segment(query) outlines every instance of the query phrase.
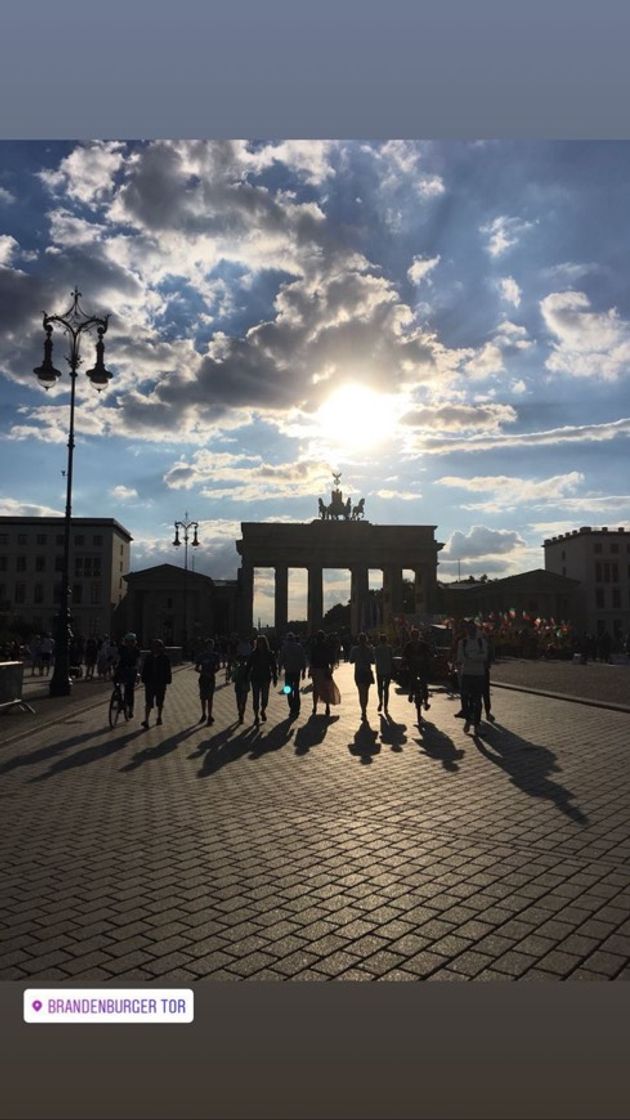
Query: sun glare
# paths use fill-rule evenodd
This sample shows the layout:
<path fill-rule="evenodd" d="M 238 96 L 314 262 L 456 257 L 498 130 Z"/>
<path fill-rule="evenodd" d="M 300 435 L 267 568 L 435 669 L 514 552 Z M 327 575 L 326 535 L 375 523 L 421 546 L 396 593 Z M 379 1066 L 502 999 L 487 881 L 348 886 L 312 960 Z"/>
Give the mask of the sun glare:
<path fill-rule="evenodd" d="M 373 446 L 386 440 L 394 431 L 399 417 L 399 406 L 396 398 L 356 385 L 348 384 L 335 391 L 320 408 L 317 415 L 321 438 L 332 445 L 354 449 Z"/>

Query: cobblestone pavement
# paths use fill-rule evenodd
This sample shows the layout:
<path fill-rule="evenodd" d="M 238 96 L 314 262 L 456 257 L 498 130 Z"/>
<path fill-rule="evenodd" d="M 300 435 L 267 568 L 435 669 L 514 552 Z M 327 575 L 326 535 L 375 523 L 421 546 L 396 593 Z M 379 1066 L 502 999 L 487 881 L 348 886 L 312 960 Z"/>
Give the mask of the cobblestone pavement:
<path fill-rule="evenodd" d="M 65 720 L 5 744 L 0 753 L 1 858 L 0 979 L 128 984 L 152 980 L 187 983 L 200 979 L 401 980 L 630 979 L 630 717 L 626 714 L 498 689 L 494 693 L 495 724 L 484 724 L 476 742 L 455 717 L 457 701 L 435 693 L 421 734 L 405 695 L 392 696 L 390 721 L 379 717 L 372 694 L 368 725 L 361 728 L 350 668 L 344 665 L 337 674 L 344 702 L 331 718 L 310 717 L 311 695 L 304 695 L 300 719 L 289 724 L 284 696 L 272 693 L 267 724 L 236 724 L 232 687 L 217 691 L 213 727 L 199 726 L 196 675 L 188 667 L 177 673 L 167 698 L 164 726 L 144 731 L 136 721 L 109 731 L 104 698 L 88 712 L 70 703 Z"/>
<path fill-rule="evenodd" d="M 590 662 L 585 666 L 568 661 L 556 661 L 509 659 L 497 662 L 492 668 L 492 679 L 498 682 L 584 699 L 630 707 L 630 664 L 609 665 L 599 662 Z"/>

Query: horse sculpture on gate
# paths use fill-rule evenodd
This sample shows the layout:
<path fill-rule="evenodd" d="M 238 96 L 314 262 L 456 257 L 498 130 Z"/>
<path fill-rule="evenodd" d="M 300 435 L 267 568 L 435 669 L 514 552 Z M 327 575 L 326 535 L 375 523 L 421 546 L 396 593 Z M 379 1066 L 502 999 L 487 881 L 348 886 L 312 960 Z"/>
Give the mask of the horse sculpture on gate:
<path fill-rule="evenodd" d="M 361 520 L 364 516 L 365 499 L 361 498 L 357 505 L 353 507 L 350 497 L 344 502 L 342 492 L 339 486 L 341 475 L 335 472 L 334 477 L 335 487 L 331 492 L 331 503 L 327 506 L 322 499 L 318 499 L 319 519 L 326 520 L 342 518 L 347 521 L 354 520 Z"/>

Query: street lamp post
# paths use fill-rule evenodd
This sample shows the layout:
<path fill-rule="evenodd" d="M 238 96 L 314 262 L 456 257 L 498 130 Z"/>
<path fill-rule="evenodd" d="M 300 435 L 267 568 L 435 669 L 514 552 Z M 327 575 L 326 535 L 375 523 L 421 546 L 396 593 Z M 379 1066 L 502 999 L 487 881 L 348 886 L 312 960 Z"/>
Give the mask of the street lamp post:
<path fill-rule="evenodd" d="M 104 351 L 103 337 L 107 330 L 109 315 L 102 317 L 86 315 L 79 304 L 80 292 L 75 286 L 72 305 L 63 315 L 53 315 L 43 314 L 43 327 L 46 332 L 43 363 L 33 371 L 47 391 L 62 374 L 54 368 L 52 360 L 52 341 L 53 325 L 58 325 L 69 339 L 70 348 L 67 357 L 71 381 L 70 417 L 66 479 L 66 502 L 64 526 L 64 544 L 62 577 L 55 649 L 54 669 L 49 688 L 50 696 L 69 695 L 72 685 L 69 660 L 70 644 L 72 637 L 70 599 L 70 543 L 73 469 L 75 397 L 77 372 L 82 362 L 80 355 L 81 336 L 93 328 L 97 330 L 96 361 L 94 368 L 87 371 L 88 378 L 99 392 L 108 382 L 112 375 L 105 368 L 103 359 Z"/>
<path fill-rule="evenodd" d="M 179 536 L 180 529 L 182 531 L 184 544 L 184 612 L 183 635 L 183 656 L 186 656 L 188 641 L 188 598 L 187 594 L 188 588 L 188 552 L 189 530 L 194 529 L 193 538 L 191 542 L 191 547 L 195 548 L 199 547 L 198 535 L 199 524 L 195 520 L 188 521 L 188 512 L 186 510 L 183 521 L 175 521 L 174 525 L 175 531 L 175 537 L 172 543 L 174 547 L 178 548 L 182 545 Z"/>

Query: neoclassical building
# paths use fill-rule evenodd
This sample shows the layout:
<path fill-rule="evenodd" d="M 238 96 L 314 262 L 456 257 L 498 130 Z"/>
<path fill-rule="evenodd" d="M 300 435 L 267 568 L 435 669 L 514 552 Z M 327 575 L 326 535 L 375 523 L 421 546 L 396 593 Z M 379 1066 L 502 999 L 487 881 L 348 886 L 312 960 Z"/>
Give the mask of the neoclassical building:
<path fill-rule="evenodd" d="M 344 503 L 341 491 L 335 488 L 329 506 L 319 501 L 320 517 L 309 523 L 241 523 L 242 538 L 236 544 L 242 562 L 238 577 L 239 627 L 241 631 L 251 630 L 253 623 L 254 574 L 257 567 L 274 569 L 275 575 L 275 630 L 280 633 L 287 628 L 288 616 L 288 575 L 291 568 L 306 568 L 308 581 L 307 610 L 309 632 L 321 627 L 323 612 L 323 569 L 349 569 L 351 573 L 351 630 L 355 634 L 366 625 L 370 570 L 381 570 L 383 574 L 383 622 L 386 627 L 402 609 L 403 570 L 413 570 L 415 591 L 415 615 L 428 616 L 437 610 L 436 598 L 438 554 L 443 545 L 435 540 L 435 526 L 375 525 L 363 519 L 363 499 L 353 509 L 349 500 Z"/>

